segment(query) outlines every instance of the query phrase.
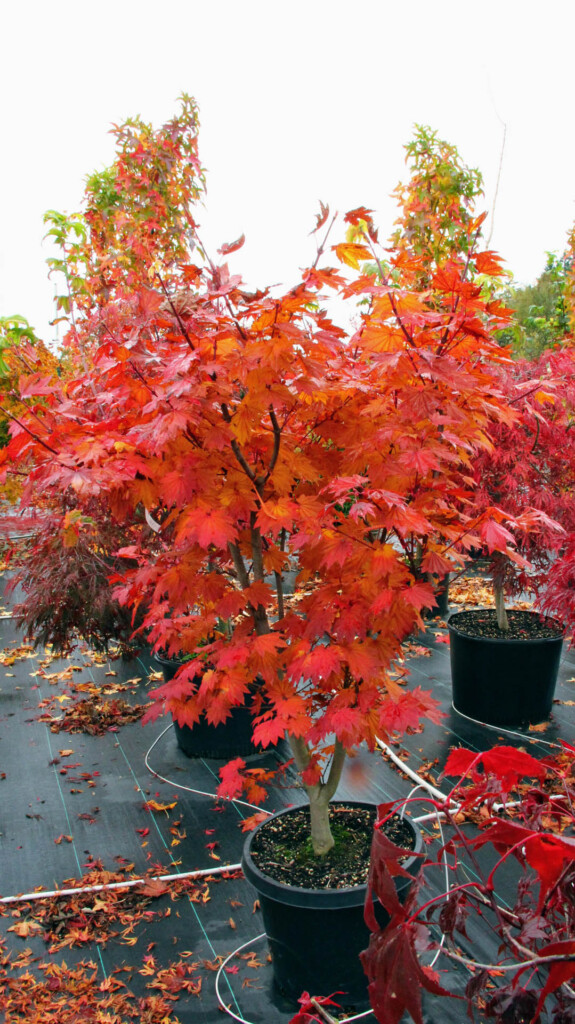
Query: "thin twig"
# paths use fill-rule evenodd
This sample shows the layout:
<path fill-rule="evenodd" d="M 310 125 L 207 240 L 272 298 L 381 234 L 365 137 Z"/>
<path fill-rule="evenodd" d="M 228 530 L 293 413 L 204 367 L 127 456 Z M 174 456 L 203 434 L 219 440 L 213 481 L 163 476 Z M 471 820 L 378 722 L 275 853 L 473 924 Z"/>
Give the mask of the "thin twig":
<path fill-rule="evenodd" d="M 310 1001 L 315 1010 L 323 1017 L 327 1024 L 338 1024 L 338 1021 L 322 1006 L 315 997 L 311 997 Z"/>
<path fill-rule="evenodd" d="M 161 276 L 158 272 L 157 277 L 163 292 L 177 321 L 181 331 L 188 345 L 192 352 L 195 352 L 195 347 L 193 344 L 185 326 L 169 294 Z"/>
<path fill-rule="evenodd" d="M 488 249 L 490 246 L 494 229 L 496 205 L 498 196 L 506 141 L 507 127 L 507 123 L 503 122 L 503 137 L 500 155 L 496 185 L 493 201 L 490 232 L 486 243 Z"/>

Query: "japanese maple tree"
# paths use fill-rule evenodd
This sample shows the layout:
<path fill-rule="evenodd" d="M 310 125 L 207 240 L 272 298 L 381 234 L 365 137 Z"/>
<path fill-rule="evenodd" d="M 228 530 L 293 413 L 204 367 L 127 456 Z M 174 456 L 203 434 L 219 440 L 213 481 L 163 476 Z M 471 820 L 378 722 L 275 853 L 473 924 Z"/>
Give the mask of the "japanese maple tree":
<path fill-rule="evenodd" d="M 505 396 L 509 416 L 493 420 L 489 428 L 490 445 L 484 446 L 473 461 L 471 498 L 477 517 L 463 540 L 462 549 L 477 546 L 489 554 L 499 628 L 508 629 L 504 598 L 526 591 L 538 594 L 541 601 L 552 563 L 575 524 L 574 480 L 575 450 L 571 426 L 573 411 L 575 371 L 572 349 L 544 353 L 537 362 L 516 361 L 491 353 L 499 392 Z M 435 284 L 449 261 L 454 261 L 471 288 L 477 289 L 490 315 L 504 315 L 499 298 L 507 275 L 497 254 L 478 249 L 478 230 L 483 218 L 475 216 L 475 202 L 481 194 L 481 174 L 464 163 L 457 150 L 426 126 L 417 126 L 414 138 L 405 148 L 411 177 L 395 191 L 401 208 L 392 239 L 392 258 L 386 262 L 380 260 L 373 266 L 377 278 L 413 290 L 427 291 L 427 305 L 433 309 Z M 412 568 L 425 567 L 424 552 L 417 543 L 411 545 L 408 554 Z M 359 222 L 364 235 L 367 224 Z M 353 237 L 359 241 L 358 227 Z"/>
<path fill-rule="evenodd" d="M 29 520 L 29 535 L 21 538 L 12 553 L 10 564 L 13 572 L 8 585 L 8 594 L 18 590 L 22 595 L 14 607 L 13 617 L 37 646 L 50 644 L 55 652 L 68 654 L 81 639 L 98 651 L 108 650 L 111 645 L 118 648 L 124 656 L 133 656 L 134 617 L 130 609 L 118 603 L 110 577 L 126 565 L 117 553 L 137 527 L 115 521 L 97 498 L 77 502 L 71 493 L 62 496 L 60 511 L 55 500 L 35 519 Z M 4 517 L 3 526 L 19 525 L 20 518 Z"/>
<path fill-rule="evenodd" d="M 370 1002 L 381 1024 L 398 1024 L 406 1010 L 417 1024 L 423 1024 L 421 993 L 465 999 L 470 1020 L 490 1018 L 502 1024 L 534 1023 L 553 1006 L 555 1021 L 572 1021 L 575 1008 L 575 923 L 573 891 L 575 872 L 575 844 L 573 840 L 573 748 L 563 743 L 563 751 L 540 762 L 522 750 L 503 746 L 481 753 L 457 748 L 450 753 L 443 776 L 459 778 L 443 801 L 436 796 L 403 800 L 380 806 L 373 847 L 369 892 L 374 891 L 391 916 L 388 926 L 381 930 L 374 916 L 371 898 L 366 901 L 366 919 L 371 931 L 369 948 L 360 955 L 369 979 Z M 379 831 L 387 816 L 415 802 L 442 821 L 442 842 L 428 848 L 405 903 L 399 903 L 392 877 L 403 873 L 402 852 Z M 483 932 L 483 947 L 492 948 L 492 956 L 477 958 L 478 926 Z M 503 900 L 500 878 L 506 878 Z M 473 946 L 468 933 L 475 926 Z"/>
<path fill-rule="evenodd" d="M 557 562 L 557 555 L 575 531 L 575 438 L 572 427 L 575 404 L 575 363 L 572 348 L 546 352 L 535 362 L 516 361 L 499 369 L 499 384 L 517 415 L 512 423 L 494 424 L 489 428 L 494 447 L 487 457 L 485 452 L 479 454 L 474 466 L 476 508 L 482 509 L 496 505 L 500 510 L 498 517 L 483 525 L 480 531 L 481 542 L 490 557 L 490 564 L 499 628 L 505 631 L 508 627 L 505 598 L 528 592 L 565 619 L 566 610 L 559 600 L 552 609 L 551 598 L 545 594 L 561 567 Z M 512 541 L 525 560 L 511 560 L 504 550 L 504 539 Z M 515 527 L 505 518 L 510 512 L 515 518 Z"/>
<path fill-rule="evenodd" d="M 413 140 L 405 147 L 410 176 L 394 191 L 401 208 L 387 250 L 378 256 L 369 211 L 357 211 L 346 236 L 356 247 L 351 256 L 378 283 L 380 295 L 386 287 L 391 297 L 376 305 L 375 293 L 366 288 L 362 303 L 370 309 L 365 325 L 371 331 L 374 320 L 387 331 L 397 329 L 397 317 L 404 295 L 411 305 L 416 295 L 418 306 L 437 330 L 426 334 L 426 343 L 433 354 L 460 370 L 473 364 L 473 338 L 480 339 L 477 369 L 485 363 L 485 352 L 489 352 L 488 376 L 478 381 L 478 392 L 486 399 L 492 386 L 495 401 L 504 393 L 506 410 L 493 417 L 493 430 L 489 429 L 490 442 L 481 445 L 480 467 L 489 467 L 498 457 L 495 449 L 500 437 L 512 435 L 520 417 L 514 406 L 517 396 L 508 383 L 516 369 L 506 349 L 484 345 L 494 324 L 509 324 L 512 313 L 500 303 L 501 285 L 507 274 L 497 253 L 483 250 L 480 241 L 485 214 L 477 215 L 475 205 L 482 193 L 480 172 L 465 165 L 456 148 L 441 138 L 427 126 L 417 126 Z M 477 470 L 478 458 L 474 458 L 460 494 L 461 506 L 470 512 L 474 503 L 476 515 L 469 514 L 468 527 L 450 553 L 453 564 L 463 565 L 465 552 L 479 544 L 485 532 L 495 554 L 501 551 L 504 562 L 517 562 L 524 570 L 527 564 L 515 551 L 516 538 L 498 526 L 500 522 L 515 523 L 518 536 L 533 528 L 534 521 L 516 501 L 509 510 L 498 506 L 499 496 L 482 489 L 479 503 L 475 492 L 481 487 L 481 474 Z M 447 536 L 412 536 L 401 539 L 406 560 L 414 576 L 440 583 L 451 567 L 433 557 L 428 544 L 447 543 Z M 442 332 L 439 328 L 445 309 L 445 294 L 452 274 L 459 280 L 452 302 L 453 317 Z M 457 309 L 466 316 L 467 346 L 463 348 Z M 497 377 L 497 386 L 488 383 L 489 373 Z M 515 518 L 520 512 L 523 517 L 520 525 Z M 475 318 L 469 323 L 470 310 Z"/>
<path fill-rule="evenodd" d="M 91 353 L 104 327 L 98 313 L 106 304 L 110 312 L 112 298 L 119 302 L 153 278 L 167 297 L 173 263 L 186 259 L 194 243 L 190 241 L 191 205 L 203 192 L 204 180 L 197 153 L 198 113 L 194 100 L 183 94 L 178 115 L 157 130 L 137 117 L 111 129 L 116 141 L 116 159 L 111 166 L 88 177 L 81 211 L 68 215 L 51 210 L 46 214 L 47 232 L 59 251 L 48 259 L 50 271 L 65 288 L 55 302 L 67 332 L 59 361 L 36 337 L 22 316 L 0 320 L 0 386 L 4 396 L 3 413 L 18 431 L 30 429 L 23 423 L 30 404 L 25 387 L 18 389 L 18 378 L 26 375 L 37 403 L 43 392 L 48 395 L 54 378 L 73 377 L 77 369 L 89 378 L 91 371 Z M 25 594 L 16 611 L 21 624 L 34 633 L 37 643 L 52 643 L 57 650 L 68 652 L 80 638 L 100 649 L 117 640 L 126 651 L 133 626 L 131 611 L 121 607 L 112 592 L 110 576 L 118 567 L 114 552 L 129 542 L 131 522 L 115 519 L 106 503 L 80 493 L 52 490 L 35 494 L 35 508 L 27 516 L 3 516 L 2 531 L 27 530 L 31 537 L 12 560 L 21 567 L 11 585 L 21 585 Z M 8 476 L 8 495 L 17 495 L 29 471 L 25 462 Z M 94 380 L 89 386 L 96 395 Z"/>
<path fill-rule="evenodd" d="M 5 445 L 9 437 L 9 425 L 11 420 L 25 410 L 25 403 L 20 394 L 18 382 L 21 374 L 34 372 L 55 375 L 58 369 L 58 357 L 37 336 L 33 328 L 23 316 L 14 316 L 0 317 L 0 391 L 3 397 L 2 412 L 0 419 L 0 445 Z M 8 486 L 4 488 L 3 497 L 10 502 L 16 499 L 20 491 L 18 479 L 14 475 Z"/>
<path fill-rule="evenodd" d="M 490 364 L 505 358 L 492 336 L 507 316 L 469 277 L 469 262 L 481 263 L 478 220 L 467 220 L 465 256 L 438 257 L 430 287 L 421 288 L 417 264 L 400 248 L 387 261 L 401 273 L 397 281 L 385 272 L 370 211 L 359 207 L 344 218 L 359 238 L 332 246 L 339 260 L 356 273 L 350 281 L 324 261 L 333 221 L 324 205 L 317 219 L 317 257 L 289 291 L 246 291 L 239 276 L 204 253 L 190 204 L 194 194 L 178 193 L 179 214 L 170 221 L 185 233 L 179 246 L 169 233 L 166 243 L 168 273 L 143 260 L 149 276 L 133 273 L 129 201 L 112 237 L 112 266 L 122 266 L 123 246 L 128 249 L 128 276 L 93 284 L 91 252 L 83 258 L 88 284 L 78 288 L 80 316 L 71 326 L 70 344 L 83 352 L 68 380 L 47 383 L 23 376 L 20 386 L 36 398 L 26 420 L 14 424 L 3 467 L 31 470 L 23 501 L 32 504 L 39 496 L 101 502 L 118 523 L 143 525 L 121 552 L 131 562 L 118 580 L 117 597 L 143 619 L 141 627 L 157 650 L 193 655 L 170 683 L 158 689 L 151 717 L 166 709 L 192 728 L 203 713 L 215 725 L 248 699 L 253 700 L 254 740 L 265 747 L 286 735 L 310 804 L 313 847 L 321 855 L 333 845 L 328 804 L 336 791 L 347 752 L 359 744 L 418 727 L 425 717 L 438 717 L 436 700 L 418 688 L 407 689 L 396 663 L 403 639 L 421 622 L 420 611 L 434 603 L 432 587 L 419 574 L 444 575 L 458 559 L 457 547 L 477 524 L 492 517 L 489 508 L 471 520 L 467 510 L 473 459 L 487 447 L 490 423 L 510 417 Z M 351 305 L 364 301 L 359 329 L 350 335 L 332 321 L 322 307 L 322 291 L 332 289 Z M 252 772 L 236 761 L 223 774 L 220 795 L 232 797 L 248 786 L 251 800 L 261 797 Z M 138 164 L 142 176 L 156 171 L 156 160 L 143 152 Z M 285 573 L 297 569 L 295 594 L 286 596 Z M 197 173 L 196 153 L 182 148 L 179 158 Z M 224 257 L 241 247 L 241 239 L 219 249 Z M 99 260 L 99 241 L 84 236 Z M 199 258 L 191 262 L 190 236 Z"/>
<path fill-rule="evenodd" d="M 412 274 L 414 264 L 418 264 L 419 286 L 431 285 L 434 272 L 449 259 L 466 259 L 473 249 L 477 223 L 476 202 L 482 195 L 482 177 L 479 171 L 466 165 L 455 146 L 439 138 L 436 132 L 427 126 L 417 124 L 413 138 L 405 147 L 406 161 L 410 171 L 408 179 L 398 185 L 395 194 L 399 207 L 399 215 L 390 241 L 394 252 L 403 254 Z M 396 279 L 401 278 L 402 261 L 396 261 Z M 482 263 L 487 264 L 487 256 L 483 254 Z"/>

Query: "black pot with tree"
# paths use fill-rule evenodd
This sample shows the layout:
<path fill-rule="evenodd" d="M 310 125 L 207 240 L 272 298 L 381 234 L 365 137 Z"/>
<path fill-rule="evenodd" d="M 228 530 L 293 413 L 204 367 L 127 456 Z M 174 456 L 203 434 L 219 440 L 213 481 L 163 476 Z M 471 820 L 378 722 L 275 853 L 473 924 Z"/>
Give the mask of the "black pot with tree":
<path fill-rule="evenodd" d="M 187 757 L 229 758 L 249 756 L 261 752 L 261 747 L 253 741 L 253 716 L 259 708 L 259 683 L 254 681 L 252 697 L 242 705 L 232 708 L 226 720 L 218 724 L 209 723 L 206 711 L 192 727 L 184 721 L 179 722 L 177 708 L 172 708 L 172 716 L 177 745 Z M 191 660 L 191 656 L 170 657 L 157 653 L 154 658 L 161 668 L 165 683 L 172 681 L 181 667 Z M 192 688 L 200 685 L 203 676 L 195 676 L 188 685 Z"/>
<path fill-rule="evenodd" d="M 284 809 L 263 822 L 248 837 L 244 846 L 242 866 L 246 878 L 257 893 L 272 961 L 274 986 L 295 1006 L 303 991 L 324 995 L 337 992 L 336 1002 L 347 1009 L 362 1009 L 368 1005 L 367 979 L 359 955 L 368 945 L 370 933 L 364 915 L 368 886 L 369 855 L 377 812 L 375 804 L 357 801 L 333 801 L 330 807 L 331 826 L 338 840 L 335 849 L 321 859 L 314 856 L 309 838 L 309 807 Z M 408 820 L 396 817 L 386 824 L 394 841 L 408 851 L 404 865 L 407 871 L 415 863 L 423 844 L 421 835 Z M 383 928 L 389 919 L 386 910 L 371 897 L 379 925 Z M 396 886 L 400 900 L 406 896 L 411 878 L 397 877 Z"/>
<path fill-rule="evenodd" d="M 542 616 L 537 611 L 511 610 L 506 612 L 507 628 L 503 631 L 498 624 L 496 612 L 492 609 L 474 609 L 453 614 L 448 621 L 453 695 L 453 705 L 455 710 L 477 721 L 497 726 L 516 728 L 538 723 L 547 719 L 551 711 L 562 650 L 564 629 L 557 620 Z"/>

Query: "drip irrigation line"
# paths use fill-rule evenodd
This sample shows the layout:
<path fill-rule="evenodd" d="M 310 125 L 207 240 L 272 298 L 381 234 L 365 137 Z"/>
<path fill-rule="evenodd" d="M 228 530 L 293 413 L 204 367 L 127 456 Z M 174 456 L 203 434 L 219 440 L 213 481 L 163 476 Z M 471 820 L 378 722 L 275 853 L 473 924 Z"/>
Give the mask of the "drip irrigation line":
<path fill-rule="evenodd" d="M 216 800 L 221 800 L 246 807 L 260 812 L 261 807 L 239 799 L 234 799 L 230 800 L 224 797 L 219 797 L 216 793 L 204 791 L 183 785 L 165 777 L 149 765 L 149 756 L 156 745 L 169 730 L 173 728 L 173 723 L 170 723 L 158 736 L 154 741 L 148 750 L 144 758 L 144 764 L 148 771 L 155 777 L 173 787 L 198 795 L 207 797 Z"/>
<path fill-rule="evenodd" d="M 215 979 L 215 989 L 218 1002 L 222 1010 L 241 1024 L 254 1024 L 250 1020 L 236 1014 L 223 1002 L 219 990 L 219 982 L 222 972 L 225 968 L 230 960 L 248 946 L 266 937 L 266 933 L 262 932 L 241 945 L 231 952 L 222 962 L 217 972 Z M 338 1024 L 351 1024 L 351 1022 L 363 1019 L 374 1014 L 372 1009 L 343 1018 L 339 1018 Z"/>
<path fill-rule="evenodd" d="M 525 741 L 531 742 L 557 749 L 564 749 L 559 743 L 534 736 L 530 734 L 484 722 L 467 715 L 456 708 L 452 701 L 451 707 L 459 716 L 473 723 L 497 732 L 502 733 L 519 738 Z"/>
<path fill-rule="evenodd" d="M 78 887 L 72 887 L 47 891 L 39 891 L 0 898 L 0 904 L 8 904 L 20 902 L 26 902 L 95 892 L 99 892 L 133 887 L 147 884 L 151 881 L 165 882 L 193 878 L 211 877 L 219 874 L 241 870 L 241 863 L 221 866 L 210 869 L 196 869 L 184 872 L 129 879 L 117 882 L 94 884 Z"/>
<path fill-rule="evenodd" d="M 415 783 L 428 791 L 435 798 L 445 802 L 448 798 L 442 791 L 435 787 L 419 775 L 412 769 L 393 751 L 389 745 L 382 740 L 376 737 L 377 744 L 390 758 L 398 768 L 406 774 Z"/>

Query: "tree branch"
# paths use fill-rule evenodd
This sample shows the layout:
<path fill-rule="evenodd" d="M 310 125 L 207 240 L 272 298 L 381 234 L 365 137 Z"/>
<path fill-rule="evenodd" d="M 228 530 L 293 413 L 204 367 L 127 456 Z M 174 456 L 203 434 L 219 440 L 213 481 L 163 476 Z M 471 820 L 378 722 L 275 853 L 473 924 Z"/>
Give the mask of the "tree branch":
<path fill-rule="evenodd" d="M 272 424 L 274 435 L 274 445 L 268 469 L 262 481 L 262 488 L 273 473 L 279 454 L 281 439 L 281 429 L 277 420 L 273 406 L 270 404 L 269 411 L 270 419 Z"/>
<path fill-rule="evenodd" d="M 231 440 L 230 445 L 237 460 L 251 481 L 256 483 L 256 475 L 247 462 L 236 439 L 235 438 Z M 225 421 L 229 424 L 233 421 L 227 405 L 224 401 L 221 405 L 222 414 Z"/>
<path fill-rule="evenodd" d="M 173 314 L 177 321 L 181 331 L 188 345 L 192 352 L 195 352 L 195 347 L 193 344 L 185 326 L 179 314 L 174 305 L 161 276 L 158 272 L 157 275 L 160 285 Z"/>
<path fill-rule="evenodd" d="M 250 585 L 249 573 L 246 567 L 243 557 L 239 548 L 234 542 L 228 542 L 228 548 L 232 556 L 238 579 L 242 588 L 243 589 L 247 589 Z"/>
<path fill-rule="evenodd" d="M 335 743 L 334 751 L 329 771 L 328 778 L 325 784 L 324 792 L 327 800 L 331 800 L 337 789 L 340 780 L 346 757 L 346 751 L 340 740 L 336 738 Z"/>
<path fill-rule="evenodd" d="M 15 422 L 38 443 L 58 458 L 59 458 L 60 453 L 50 446 L 24 424 L 18 417 L 11 413 L 8 409 L 4 407 L 1 412 L 14 422 Z"/>

